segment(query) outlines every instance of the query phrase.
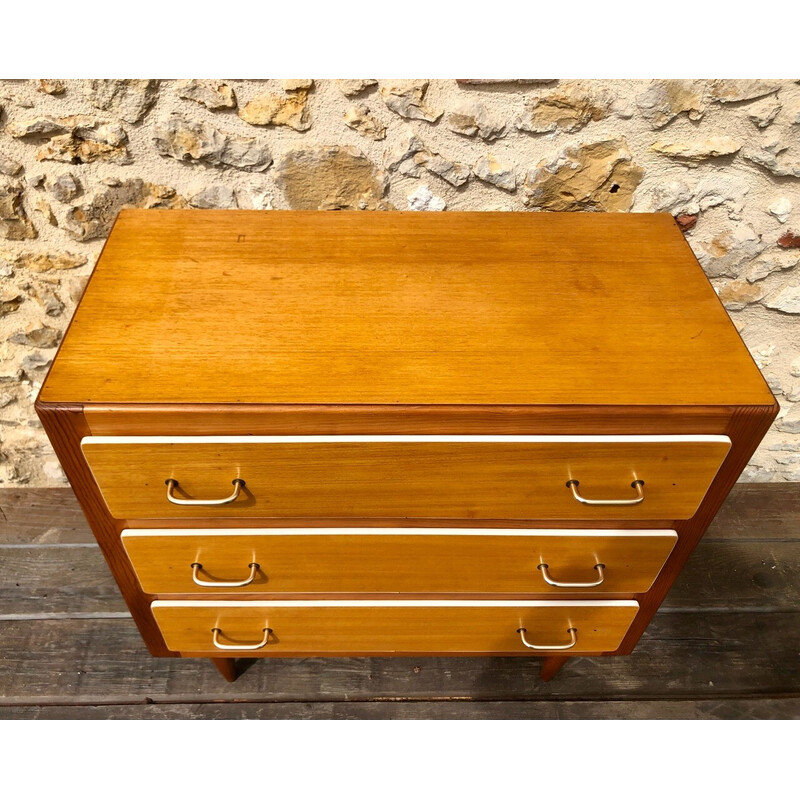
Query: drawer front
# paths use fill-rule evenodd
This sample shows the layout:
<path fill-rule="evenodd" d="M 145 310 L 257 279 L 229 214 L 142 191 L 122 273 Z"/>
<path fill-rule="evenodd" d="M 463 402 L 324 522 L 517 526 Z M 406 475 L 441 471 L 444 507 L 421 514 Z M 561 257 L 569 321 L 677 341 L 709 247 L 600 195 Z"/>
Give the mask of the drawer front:
<path fill-rule="evenodd" d="M 729 449 L 730 439 L 720 436 L 573 436 L 389 436 L 252 437 L 85 437 L 82 450 L 112 514 L 119 519 L 171 519 L 235 517 L 345 519 L 397 518 L 490 519 L 681 519 L 692 517 Z M 175 501 L 215 501 L 219 504 L 178 504 L 167 499 L 168 490 Z M 231 484 L 243 480 L 247 484 L 236 493 Z"/>
<path fill-rule="evenodd" d="M 488 653 L 518 655 L 601 653 L 616 650 L 639 609 L 635 601 L 576 602 L 558 601 L 320 601 L 223 602 L 153 601 L 152 610 L 169 650 L 188 653 L 268 656 L 286 654 L 451 653 L 466 654 Z M 529 643 L 542 649 L 529 649 L 521 639 L 520 628 Z"/>
<path fill-rule="evenodd" d="M 514 594 L 579 592 L 608 593 L 646 593 L 678 539 L 674 531 L 608 531 L 530 530 L 367 528 L 192 530 L 123 530 L 122 541 L 144 591 L 152 594 L 243 593 L 510 593 Z"/>

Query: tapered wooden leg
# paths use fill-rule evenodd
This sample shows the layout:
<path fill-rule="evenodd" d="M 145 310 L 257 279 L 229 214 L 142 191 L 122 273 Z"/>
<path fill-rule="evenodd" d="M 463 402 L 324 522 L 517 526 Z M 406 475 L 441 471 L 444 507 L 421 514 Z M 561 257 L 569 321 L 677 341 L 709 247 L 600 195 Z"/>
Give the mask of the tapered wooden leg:
<path fill-rule="evenodd" d="M 566 656 L 552 656 L 543 658 L 541 666 L 540 676 L 543 681 L 548 681 L 556 675 L 561 668 L 570 658 Z"/>
<path fill-rule="evenodd" d="M 236 663 L 234 658 L 211 658 L 210 660 L 228 682 L 232 682 L 236 680 L 237 676 Z"/>

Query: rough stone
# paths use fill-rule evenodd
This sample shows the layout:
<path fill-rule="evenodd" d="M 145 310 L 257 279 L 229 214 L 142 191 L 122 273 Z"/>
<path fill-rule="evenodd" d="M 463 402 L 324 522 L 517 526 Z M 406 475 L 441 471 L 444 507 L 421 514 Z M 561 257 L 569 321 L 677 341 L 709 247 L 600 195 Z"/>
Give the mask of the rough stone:
<path fill-rule="evenodd" d="M 794 377 L 800 377 L 800 355 L 798 358 L 794 359 L 791 363 L 789 368 L 790 374 Z"/>
<path fill-rule="evenodd" d="M 39 79 L 35 81 L 35 87 L 39 92 L 50 95 L 62 95 L 66 90 L 66 85 L 64 81 L 57 79 Z"/>
<path fill-rule="evenodd" d="M 763 373 L 763 376 L 772 392 L 777 395 L 783 394 L 784 392 L 783 384 L 779 375 L 772 373 Z"/>
<path fill-rule="evenodd" d="M 44 218 L 50 225 L 57 226 L 57 220 L 49 202 L 46 198 L 40 196 L 34 199 L 33 206 L 33 210 L 43 216 Z"/>
<path fill-rule="evenodd" d="M 179 97 L 191 100 L 213 111 L 232 108 L 236 108 L 236 99 L 233 89 L 226 83 L 220 81 L 206 80 L 193 80 L 180 80 L 176 86 L 176 90 Z"/>
<path fill-rule="evenodd" d="M 37 137 L 48 138 L 71 131 L 77 121 L 90 122 L 93 118 L 89 116 L 79 115 L 69 117 L 57 118 L 50 116 L 41 116 L 36 115 L 19 118 L 8 123 L 5 128 L 5 133 L 14 138 L 20 138 Z"/>
<path fill-rule="evenodd" d="M 29 323 L 24 329 L 13 334 L 10 338 L 11 342 L 32 347 L 47 348 L 53 348 L 57 346 L 61 340 L 62 334 L 60 330 L 51 327 L 47 325 L 42 325 L 38 323 Z"/>
<path fill-rule="evenodd" d="M 701 119 L 706 110 L 705 87 L 704 82 L 684 80 L 657 80 L 651 82 L 647 89 L 637 97 L 637 103 L 642 115 L 651 126 L 656 129 L 663 127 L 680 114 L 686 113 L 691 120 L 696 121 Z"/>
<path fill-rule="evenodd" d="M 765 246 L 760 237 L 750 225 L 739 224 L 731 228 L 725 229 L 707 239 L 691 244 L 695 254 L 709 277 L 739 277 L 741 264 L 750 262 L 764 250 Z"/>
<path fill-rule="evenodd" d="M 526 101 L 524 112 L 515 120 L 515 126 L 520 130 L 535 133 L 547 133 L 556 131 L 573 132 L 580 130 L 593 121 L 598 121 L 607 116 L 613 100 L 606 92 L 593 90 L 581 85 L 568 83 L 560 85 L 549 93 L 533 97 Z"/>
<path fill-rule="evenodd" d="M 54 181 L 50 187 L 50 191 L 53 197 L 58 201 L 64 203 L 70 202 L 81 194 L 82 188 L 78 179 L 72 173 L 66 173 L 61 175 Z"/>
<path fill-rule="evenodd" d="M 800 434 L 800 405 L 795 405 L 786 415 L 777 419 L 775 425 L 778 430 L 787 433 Z"/>
<path fill-rule="evenodd" d="M 775 471 L 762 465 L 755 464 L 751 464 L 746 467 L 741 476 L 742 481 L 750 483 L 764 483 L 771 482 L 775 476 Z"/>
<path fill-rule="evenodd" d="M 770 96 L 749 106 L 747 112 L 748 119 L 757 127 L 762 129 L 767 127 L 772 123 L 783 106 L 775 96 Z"/>
<path fill-rule="evenodd" d="M 70 270 L 84 266 L 88 260 L 86 256 L 74 254 L 68 252 L 32 251 L 24 252 L 6 251 L 0 250 L 0 257 L 18 268 L 23 268 L 35 273 Z"/>
<path fill-rule="evenodd" d="M 269 125 L 278 126 L 285 126 L 301 132 L 307 130 L 312 126 L 307 104 L 308 92 L 302 90 L 281 95 L 273 93 L 265 94 L 256 97 L 238 110 L 239 118 L 252 125 L 265 126 Z"/>
<path fill-rule="evenodd" d="M 74 115 L 57 118 L 43 116 L 26 118 L 7 124 L 5 131 L 14 138 L 48 139 L 37 152 L 37 160 L 51 160 L 75 163 L 90 163 L 97 160 L 109 161 L 121 164 L 129 163 L 131 159 L 127 150 L 127 134 L 120 125 L 104 121 L 88 115 Z"/>
<path fill-rule="evenodd" d="M 762 139 L 759 145 L 745 148 L 742 152 L 743 157 L 762 167 L 777 176 L 800 177 L 800 155 L 792 150 L 780 134 L 769 131 Z"/>
<path fill-rule="evenodd" d="M 215 209 L 234 209 L 238 207 L 236 196 L 234 192 L 229 186 L 217 184 L 206 187 L 189 197 L 188 202 L 190 206 L 196 208 Z"/>
<path fill-rule="evenodd" d="M 796 234 L 791 231 L 786 231 L 777 241 L 778 245 L 783 248 L 788 249 L 800 248 L 800 234 Z"/>
<path fill-rule="evenodd" d="M 800 285 L 793 285 L 784 287 L 763 301 L 765 306 L 788 314 L 800 314 Z"/>
<path fill-rule="evenodd" d="M 129 179 L 94 195 L 87 203 L 70 209 L 65 217 L 63 226 L 67 233 L 80 242 L 107 236 L 118 212 L 123 208 L 186 208 L 186 201 L 170 187 L 154 184 L 138 179 Z"/>
<path fill-rule="evenodd" d="M 276 181 L 283 190 L 290 207 L 294 209 L 358 209 L 373 210 L 388 207 L 383 199 L 387 186 L 386 177 L 356 148 L 335 146 L 322 146 L 292 151 L 285 156 L 277 167 Z"/>
<path fill-rule="evenodd" d="M 771 274 L 792 268 L 800 264 L 800 253 L 774 252 L 770 252 L 762 255 L 748 267 L 745 273 L 746 281 L 753 282 L 761 280 Z"/>
<path fill-rule="evenodd" d="M 768 212 L 778 220 L 782 224 L 786 223 L 792 210 L 792 204 L 788 197 L 783 196 L 773 200 L 767 208 Z"/>
<path fill-rule="evenodd" d="M 285 79 L 280 81 L 282 88 L 287 92 L 295 92 L 303 90 L 308 91 L 314 87 L 314 79 Z"/>
<path fill-rule="evenodd" d="M 636 210 L 651 211 L 666 211 L 674 215 L 683 214 L 695 215 L 718 206 L 725 206 L 730 219 L 739 220 L 742 214 L 745 198 L 751 187 L 750 181 L 721 173 L 706 177 L 695 183 L 683 180 L 678 181 L 658 182 L 648 187 L 642 186 L 638 195 L 642 195 L 641 202 L 637 201 Z"/>
<path fill-rule="evenodd" d="M 420 185 L 415 191 L 407 196 L 408 206 L 410 210 L 417 211 L 444 211 L 446 207 L 446 203 L 441 197 L 435 196 L 429 188 L 424 185 Z"/>
<path fill-rule="evenodd" d="M 746 281 L 740 280 L 734 280 L 720 288 L 718 292 L 720 299 L 729 311 L 738 311 L 753 303 L 758 301 L 764 297 L 765 291 L 761 286 L 752 284 Z"/>
<path fill-rule="evenodd" d="M 380 93 L 389 109 L 404 118 L 422 120 L 429 122 L 436 122 L 444 112 L 432 110 L 425 102 L 425 98 L 429 84 L 428 80 L 411 80 L 405 81 L 380 82 Z"/>
<path fill-rule="evenodd" d="M 389 170 L 413 177 L 420 177 L 424 169 L 440 177 L 454 186 L 460 186 L 467 182 L 471 173 L 469 166 L 448 160 L 439 154 L 429 151 L 420 139 L 412 133 L 408 133 L 403 137 L 397 140 L 396 144 L 384 154 L 384 165 Z"/>
<path fill-rule="evenodd" d="M 55 289 L 56 284 L 45 282 L 47 281 L 38 281 L 26 285 L 26 290 L 28 294 L 42 309 L 47 316 L 55 317 L 59 316 L 63 313 L 65 306 Z"/>
<path fill-rule="evenodd" d="M 795 382 L 784 392 L 786 399 L 790 402 L 796 402 L 800 401 L 800 382 Z M 795 457 L 800 458 L 800 455 Z"/>
<path fill-rule="evenodd" d="M 0 185 L 0 237 L 10 240 L 23 240 L 36 238 L 37 232 L 33 224 L 28 217 L 23 206 L 23 189 L 20 183 L 8 182 Z"/>
<path fill-rule="evenodd" d="M 140 121 L 156 101 L 158 89 L 158 81 L 152 80 L 120 79 L 122 80 L 90 80 L 86 82 L 85 91 L 90 102 L 97 108 L 108 111 L 127 122 L 135 123 Z"/>
<path fill-rule="evenodd" d="M 14 159 L 1 152 L 0 153 L 0 174 L 10 177 L 18 176 L 23 170 L 23 165 Z"/>
<path fill-rule="evenodd" d="M 358 104 L 348 108 L 345 113 L 344 118 L 345 124 L 352 129 L 356 131 L 361 135 L 376 141 L 385 139 L 387 130 L 386 126 L 370 113 L 369 108 L 363 104 Z"/>
<path fill-rule="evenodd" d="M 412 132 L 408 132 L 403 136 L 396 139 L 394 144 L 384 153 L 384 165 L 386 169 L 417 177 L 421 174 L 422 164 L 426 150 L 422 141 Z M 423 154 L 421 159 L 416 158 L 419 154 Z"/>
<path fill-rule="evenodd" d="M 224 132 L 212 125 L 202 122 L 189 121 L 176 114 L 158 123 L 154 132 L 154 140 L 156 148 L 160 155 L 173 158 L 184 162 L 196 162 L 217 167 L 231 167 L 252 172 L 262 172 L 268 168 L 272 162 L 272 157 L 266 145 L 261 143 L 255 138 L 241 136 Z"/>
<path fill-rule="evenodd" d="M 429 172 L 438 176 L 450 184 L 457 187 L 465 184 L 469 179 L 471 171 L 469 166 L 458 162 L 452 162 L 437 153 L 426 153 L 424 158 L 423 165 Z"/>
<path fill-rule="evenodd" d="M 732 155 L 738 152 L 742 147 L 741 143 L 729 137 L 722 136 L 703 139 L 674 142 L 670 143 L 658 141 L 653 144 L 651 149 L 665 156 L 689 162 L 700 162 L 711 158 Z"/>
<path fill-rule="evenodd" d="M 481 180 L 496 186 L 507 191 L 511 192 L 515 191 L 517 185 L 515 171 L 514 167 L 500 162 L 491 154 L 487 154 L 478 160 L 473 168 L 474 174 Z"/>
<path fill-rule="evenodd" d="M 447 122 L 449 129 L 458 134 L 469 137 L 478 137 L 485 141 L 493 141 L 506 135 L 506 123 L 492 116 L 483 104 L 473 101 L 468 103 L 464 103 L 448 115 Z"/>
<path fill-rule="evenodd" d="M 795 97 L 787 101 L 784 105 L 783 113 L 781 115 L 783 121 L 790 125 L 796 125 L 800 124 L 800 96 L 795 96 Z"/>
<path fill-rule="evenodd" d="M 781 87 L 781 82 L 757 80 L 719 79 L 711 82 L 710 89 L 710 98 L 714 101 L 722 103 L 735 103 L 753 100 L 777 92 Z"/>
<path fill-rule="evenodd" d="M 21 366 L 23 372 L 29 379 L 33 379 L 36 375 L 38 371 L 42 371 L 49 367 L 54 357 L 36 351 L 27 355 L 22 359 Z"/>
<path fill-rule="evenodd" d="M 633 194 L 640 182 L 644 173 L 643 169 L 634 163 L 624 140 L 618 139 L 566 147 L 554 160 L 541 162 L 526 175 L 524 186 L 524 204 L 529 207 L 557 211 L 593 210 L 598 211 L 629 211 L 633 203 Z"/>
<path fill-rule="evenodd" d="M 681 231 L 685 233 L 693 229 L 696 225 L 700 215 L 696 214 L 680 214 L 675 216 L 675 220 Z"/>
<path fill-rule="evenodd" d="M 2 291 L 0 294 L 0 317 L 6 316 L 18 310 L 24 299 L 20 294 L 15 291 Z"/>
<path fill-rule="evenodd" d="M 347 97 L 352 97 L 362 93 L 369 87 L 377 85 L 378 81 L 374 79 L 341 79 L 334 81 L 339 90 Z"/>

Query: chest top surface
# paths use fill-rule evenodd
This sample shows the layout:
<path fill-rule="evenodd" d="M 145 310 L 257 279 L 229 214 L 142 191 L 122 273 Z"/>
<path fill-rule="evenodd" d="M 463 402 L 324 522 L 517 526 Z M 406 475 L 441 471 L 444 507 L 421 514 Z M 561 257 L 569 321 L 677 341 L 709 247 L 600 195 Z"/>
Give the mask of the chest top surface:
<path fill-rule="evenodd" d="M 775 401 L 673 219 L 663 214 L 332 212 L 124 210 L 118 218 L 41 393 L 42 403 L 150 403 L 584 405 L 769 405 Z"/>

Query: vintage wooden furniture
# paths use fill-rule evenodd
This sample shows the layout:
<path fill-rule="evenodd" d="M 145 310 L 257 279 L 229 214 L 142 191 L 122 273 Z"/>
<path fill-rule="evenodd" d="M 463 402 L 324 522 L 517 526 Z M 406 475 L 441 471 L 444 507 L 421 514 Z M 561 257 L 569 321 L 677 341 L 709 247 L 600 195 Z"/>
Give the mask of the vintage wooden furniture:
<path fill-rule="evenodd" d="M 227 679 L 235 678 L 235 656 L 488 654 L 544 657 L 542 675 L 550 678 L 569 656 L 629 654 L 776 414 L 777 404 L 672 218 L 667 215 L 492 213 L 372 213 L 125 210 L 121 212 L 40 394 L 36 409 L 152 655 L 210 657 Z"/>

